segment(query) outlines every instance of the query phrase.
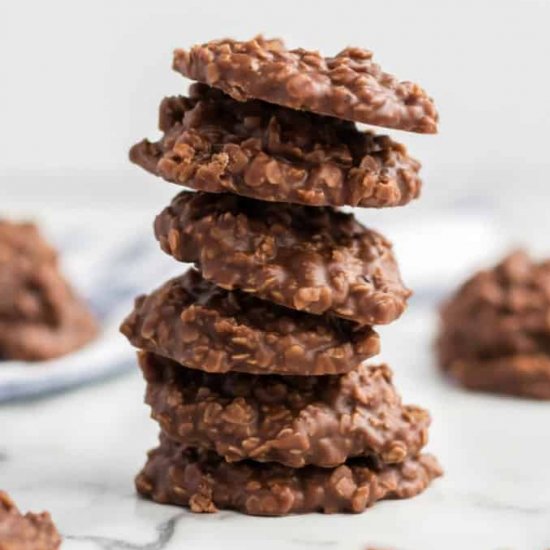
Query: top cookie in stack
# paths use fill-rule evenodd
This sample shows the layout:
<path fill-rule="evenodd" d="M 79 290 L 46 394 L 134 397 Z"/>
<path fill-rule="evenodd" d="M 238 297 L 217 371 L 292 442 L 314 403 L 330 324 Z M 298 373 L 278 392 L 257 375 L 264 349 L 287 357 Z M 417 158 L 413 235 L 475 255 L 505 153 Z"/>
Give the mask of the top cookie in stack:
<path fill-rule="evenodd" d="M 393 76 L 384 72 L 373 60 L 372 52 L 358 48 L 347 48 L 334 57 L 324 58 L 317 52 L 300 49 L 288 50 L 281 39 L 267 39 L 259 36 L 249 42 L 241 42 L 228 39 L 217 40 L 195 46 L 189 51 L 178 49 L 174 55 L 173 68 L 186 77 L 220 89 L 238 101 L 258 99 L 295 110 L 301 110 L 366 124 L 422 133 L 436 133 L 438 117 L 433 101 L 418 85 L 411 82 L 400 82 Z"/>
<path fill-rule="evenodd" d="M 382 498 L 407 498 L 420 492 L 442 471 L 433 456 L 421 454 L 430 421 L 427 411 L 403 404 L 392 384 L 391 372 L 387 366 L 368 367 L 360 363 L 379 352 L 378 337 L 371 326 L 393 322 L 404 312 L 410 292 L 401 280 L 391 244 L 380 234 L 361 225 L 353 216 L 334 209 L 339 206 L 387 207 L 405 205 L 420 193 L 419 163 L 408 155 L 405 147 L 384 136 L 358 129 L 355 122 L 434 134 L 438 117 L 432 101 L 418 85 L 399 81 L 374 63 L 370 52 L 350 47 L 331 59 L 302 49 L 288 51 L 281 41 L 259 37 L 247 42 L 221 40 L 174 52 L 174 69 L 195 81 L 187 96 L 163 99 L 158 122 L 163 135 L 157 142 L 143 141 L 131 148 L 131 160 L 164 179 L 197 191 L 182 191 L 156 219 L 154 231 L 163 251 L 196 267 L 136 300 L 135 309 L 122 325 L 122 331 L 140 351 L 140 364 L 148 385 L 148 401 L 161 428 L 160 446 L 152 452 L 136 483 L 139 492 L 155 500 L 188 506 L 198 512 L 227 508 L 264 515 L 319 511 L 360 511 Z"/>

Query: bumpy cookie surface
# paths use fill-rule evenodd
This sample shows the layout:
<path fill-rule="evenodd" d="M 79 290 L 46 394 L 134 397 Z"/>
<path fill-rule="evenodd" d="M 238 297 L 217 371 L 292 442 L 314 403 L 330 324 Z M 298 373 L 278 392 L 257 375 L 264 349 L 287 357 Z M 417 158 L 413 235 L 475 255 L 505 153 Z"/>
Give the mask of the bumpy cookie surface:
<path fill-rule="evenodd" d="M 534 262 L 523 250 L 511 254 L 493 268 L 479 272 L 461 286 L 455 294 L 443 307 L 441 313 L 441 331 L 437 346 L 441 367 L 466 386 L 476 389 L 543 398 L 550 398 L 550 271 L 550 261 Z"/>
<path fill-rule="evenodd" d="M 130 152 L 131 160 L 164 179 L 202 191 L 215 193 L 229 192 L 262 200 L 298 203 L 317 206 L 341 206 L 386 207 L 403 205 L 418 197 L 422 185 L 418 174 L 420 163 L 408 156 L 405 147 L 384 136 L 357 130 L 353 123 L 300 111 L 296 111 L 259 101 L 238 102 L 216 89 L 195 83 L 190 89 L 190 97 L 167 97 L 160 106 L 159 126 L 164 135 L 156 144 L 145 140 L 135 145 Z"/>
<path fill-rule="evenodd" d="M 428 412 L 416 406 L 403 405 L 392 384 L 392 373 L 386 365 L 376 366 L 361 365 L 344 375 L 306 377 L 302 376 L 260 376 L 238 373 L 212 374 L 185 368 L 171 361 L 143 351 L 139 357 L 141 368 L 147 381 L 146 401 L 151 407 L 153 417 L 169 437 L 186 445 L 211 449 L 230 462 L 251 459 L 262 462 L 276 462 L 297 468 L 310 464 L 325 467 L 334 467 L 355 456 L 373 456 L 385 463 L 398 463 L 418 454 L 427 441 L 430 418 Z"/>
<path fill-rule="evenodd" d="M 379 126 L 424 133 L 436 133 L 438 116 L 433 102 L 421 87 L 411 82 L 399 82 L 396 77 L 384 72 L 374 61 L 372 52 L 356 48 L 346 48 L 334 57 L 323 58 L 318 52 L 301 49 L 288 50 L 280 39 L 269 40 L 259 36 L 249 41 L 241 42 L 230 39 L 216 40 L 192 47 L 189 51 L 180 49 L 175 50 L 173 64 L 175 70 L 188 77 L 218 88 L 240 101 L 258 99 L 296 109 Z"/>
<path fill-rule="evenodd" d="M 30 513 L 22 515 L 8 495 L 4 492 L 0 491 L 0 550 L 56 550 L 61 545 L 61 538 L 51 519 L 50 515 L 46 512 L 38 514 Z"/>
<path fill-rule="evenodd" d="M 43 360 L 63 355 L 80 347 L 91 340 L 97 334 L 97 327 L 94 319 L 82 301 L 78 298 L 60 272 L 55 251 L 45 242 L 34 225 L 29 223 L 14 223 L 0 220 L 0 359 Z"/>
<path fill-rule="evenodd" d="M 136 488 L 142 495 L 160 503 L 182 505 L 190 508 L 194 512 L 214 512 L 220 509 L 232 509 L 253 515 L 276 516 L 296 513 L 321 512 L 329 513 L 344 512 L 360 513 L 379 500 L 386 498 L 410 498 L 422 492 L 433 479 L 441 475 L 442 471 L 435 458 L 430 455 L 423 455 L 405 460 L 401 464 L 380 466 L 368 459 L 360 458 L 351 460 L 335 468 L 322 468 L 311 466 L 296 469 L 273 463 L 260 463 L 249 461 L 229 463 L 211 451 L 183 447 L 161 436 L 161 445 L 149 453 L 148 461 L 136 480 Z"/>
<path fill-rule="evenodd" d="M 362 226 L 351 216 L 328 207 L 320 208 L 258 201 L 234 195 L 182 192 L 173 201 L 155 220 L 155 233 L 163 250 L 181 261 L 194 262 L 206 278 L 225 288 L 237 288 L 266 300 L 292 308 L 316 314 L 330 313 L 366 325 L 386 324 L 398 318 L 405 309 L 410 292 L 402 283 L 391 245 L 383 236 Z"/>
<path fill-rule="evenodd" d="M 262 374 L 269 373 L 315 375 L 347 372 L 379 351 L 379 336 L 369 327 L 358 327 L 347 321 L 329 316 L 319 317 L 271 304 L 239 291 L 227 291 L 203 279 L 198 271 L 191 269 L 183 276 L 171 280 L 149 295 L 137 298 L 134 310 L 120 328 L 134 346 L 174 360 L 189 367 L 210 372 L 236 371 Z"/>

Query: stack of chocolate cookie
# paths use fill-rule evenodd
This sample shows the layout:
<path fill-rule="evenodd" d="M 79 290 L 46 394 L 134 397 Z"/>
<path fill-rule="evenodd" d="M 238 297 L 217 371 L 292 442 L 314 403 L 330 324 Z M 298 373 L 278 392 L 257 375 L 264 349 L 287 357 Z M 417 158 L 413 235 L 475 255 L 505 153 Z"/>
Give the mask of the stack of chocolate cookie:
<path fill-rule="evenodd" d="M 372 326 L 392 322 L 404 311 L 410 292 L 402 283 L 390 242 L 335 207 L 344 206 L 384 207 L 404 205 L 419 195 L 419 163 L 408 156 L 406 149 L 388 137 L 357 129 L 355 121 L 425 133 L 436 132 L 437 115 L 431 100 L 416 84 L 399 82 L 372 62 L 372 53 L 350 47 L 331 59 L 314 52 L 286 49 L 281 41 L 257 38 L 248 42 L 216 41 L 175 52 L 174 69 L 195 81 L 186 97 L 167 98 L 161 103 L 159 125 L 163 135 L 158 142 L 141 141 L 131 149 L 131 159 L 150 172 L 197 191 L 182 191 L 156 219 L 154 232 L 163 250 L 178 260 L 196 266 L 147 295 L 140 297 L 121 330 L 140 351 L 139 362 L 147 383 L 146 399 L 161 427 L 160 443 L 137 478 L 137 491 L 158 502 L 180 504 L 202 513 L 225 508 L 263 516 L 302 512 L 359 512 L 381 498 L 407 498 L 420 492 L 442 471 L 434 458 L 420 452 L 426 443 L 430 416 L 420 407 L 403 405 L 392 384 L 392 374 L 387 366 L 367 366 L 362 363 L 379 352 L 379 339 Z"/>

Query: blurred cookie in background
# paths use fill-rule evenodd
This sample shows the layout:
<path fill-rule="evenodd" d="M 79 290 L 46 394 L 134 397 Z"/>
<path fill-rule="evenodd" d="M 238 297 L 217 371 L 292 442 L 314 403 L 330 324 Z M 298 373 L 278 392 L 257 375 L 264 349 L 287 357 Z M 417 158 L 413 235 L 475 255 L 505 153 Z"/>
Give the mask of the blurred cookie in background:
<path fill-rule="evenodd" d="M 57 253 L 43 238 L 35 225 L 27 222 L 23 224 L 0 219 L 0 360 L 15 360 L 38 361 L 59 357 L 77 349 L 94 339 L 98 332 L 98 326 L 92 314 L 65 279 L 59 269 Z"/>
<path fill-rule="evenodd" d="M 550 399 L 550 260 L 535 262 L 523 249 L 511 253 L 492 269 L 482 270 L 465 282 L 441 308 L 440 334 L 437 343 L 438 364 L 450 376 L 469 389 L 541 399 Z"/>
<path fill-rule="evenodd" d="M 61 538 L 48 512 L 44 512 L 37 514 L 29 512 L 23 516 L 8 495 L 0 490 L 0 550 L 56 550 L 61 545 Z"/>

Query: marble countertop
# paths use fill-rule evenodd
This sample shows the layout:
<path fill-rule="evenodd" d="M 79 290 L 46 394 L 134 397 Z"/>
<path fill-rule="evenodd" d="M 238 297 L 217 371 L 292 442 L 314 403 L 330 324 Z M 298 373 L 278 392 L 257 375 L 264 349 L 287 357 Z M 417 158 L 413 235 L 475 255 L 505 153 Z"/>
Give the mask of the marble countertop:
<path fill-rule="evenodd" d="M 49 509 L 64 537 L 64 550 L 96 549 L 129 550 L 257 548 L 284 550 L 307 548 L 362 549 L 371 546 L 401 550 L 503 549 L 536 550 L 550 549 L 550 404 L 472 394 L 450 386 L 434 369 L 430 352 L 434 326 L 433 313 L 414 304 L 401 322 L 383 330 L 384 358 L 394 367 L 396 384 L 407 402 L 416 402 L 430 409 L 434 418 L 429 449 L 439 457 L 446 471 L 445 477 L 436 481 L 426 493 L 412 500 L 382 502 L 361 515 L 314 515 L 279 518 L 253 518 L 227 512 L 210 515 L 194 515 L 176 507 L 162 506 L 139 499 L 133 491 L 133 477 L 144 462 L 146 449 L 155 445 L 156 427 L 142 402 L 144 385 L 136 371 L 118 378 L 61 395 L 0 406 L 0 486 L 10 492 L 22 509 Z"/>

